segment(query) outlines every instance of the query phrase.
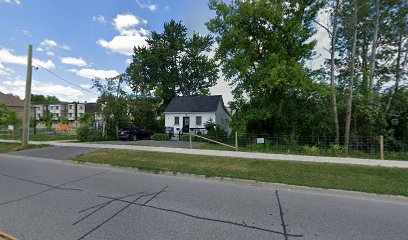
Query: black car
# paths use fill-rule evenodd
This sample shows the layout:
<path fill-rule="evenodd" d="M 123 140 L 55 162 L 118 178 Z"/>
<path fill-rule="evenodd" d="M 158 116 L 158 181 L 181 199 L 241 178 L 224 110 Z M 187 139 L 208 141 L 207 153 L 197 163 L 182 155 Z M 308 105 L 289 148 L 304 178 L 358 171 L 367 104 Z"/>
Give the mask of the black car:
<path fill-rule="evenodd" d="M 119 139 L 123 140 L 123 141 L 127 140 L 131 140 L 135 141 L 145 139 L 151 139 L 152 134 L 148 131 L 139 127 L 132 127 L 128 128 L 124 128 L 119 131 Z"/>

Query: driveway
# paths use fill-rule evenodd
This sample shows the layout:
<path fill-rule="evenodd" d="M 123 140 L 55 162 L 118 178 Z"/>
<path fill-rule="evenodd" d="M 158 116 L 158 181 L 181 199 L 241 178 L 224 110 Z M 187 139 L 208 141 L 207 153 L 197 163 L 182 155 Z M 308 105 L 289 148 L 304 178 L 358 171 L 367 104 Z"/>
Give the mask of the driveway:
<path fill-rule="evenodd" d="M 224 182 L 187 177 L 165 176 L 101 167 L 95 167 L 58 161 L 11 155 L 0 155 L 0 230 L 21 239 L 191 239 L 292 239 L 306 240 L 355 239 L 405 239 L 408 234 L 407 222 L 408 210 L 408 198 L 386 197 L 356 193 L 287 187 L 280 185 L 250 186 L 242 183 Z"/>

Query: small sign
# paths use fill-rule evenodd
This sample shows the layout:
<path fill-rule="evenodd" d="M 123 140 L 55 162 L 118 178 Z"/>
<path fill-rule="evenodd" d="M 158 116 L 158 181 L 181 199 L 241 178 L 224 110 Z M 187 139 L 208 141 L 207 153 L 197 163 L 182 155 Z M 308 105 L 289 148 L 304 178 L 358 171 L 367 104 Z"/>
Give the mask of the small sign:
<path fill-rule="evenodd" d="M 257 138 L 257 144 L 264 144 L 265 143 L 265 139 L 263 138 Z"/>
<path fill-rule="evenodd" d="M 8 130 L 10 131 L 14 131 L 14 126 L 12 125 L 8 125 Z"/>

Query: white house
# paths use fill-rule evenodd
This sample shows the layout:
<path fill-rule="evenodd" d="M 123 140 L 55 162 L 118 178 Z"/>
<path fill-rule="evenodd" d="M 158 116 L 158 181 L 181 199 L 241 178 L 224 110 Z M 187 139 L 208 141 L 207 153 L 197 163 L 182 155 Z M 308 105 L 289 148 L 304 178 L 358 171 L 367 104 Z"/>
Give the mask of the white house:
<path fill-rule="evenodd" d="M 217 95 L 213 96 L 198 96 L 174 97 L 167 107 L 164 112 L 165 120 L 165 126 L 174 128 L 174 133 L 177 134 L 181 131 L 184 133 L 188 133 L 189 131 L 193 131 L 197 133 L 206 133 L 204 125 L 206 122 L 211 120 L 229 133 L 232 131 L 229 125 L 231 119 L 231 115 L 226 108 L 221 95 Z"/>

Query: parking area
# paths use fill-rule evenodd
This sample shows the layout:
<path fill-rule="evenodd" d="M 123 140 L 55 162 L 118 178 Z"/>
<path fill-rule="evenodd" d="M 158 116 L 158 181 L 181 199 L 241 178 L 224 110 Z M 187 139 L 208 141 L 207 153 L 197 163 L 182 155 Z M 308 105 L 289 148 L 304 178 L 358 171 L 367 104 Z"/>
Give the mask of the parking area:
<path fill-rule="evenodd" d="M 124 145 L 146 146 L 163 147 L 187 148 L 189 148 L 189 142 L 177 141 L 158 141 L 148 140 L 128 141 L 122 141 L 118 140 L 120 141 L 106 141 L 96 142 L 94 143 L 101 144 Z M 192 142 L 193 148 L 194 148 L 198 147 L 204 143 L 196 142 Z"/>

